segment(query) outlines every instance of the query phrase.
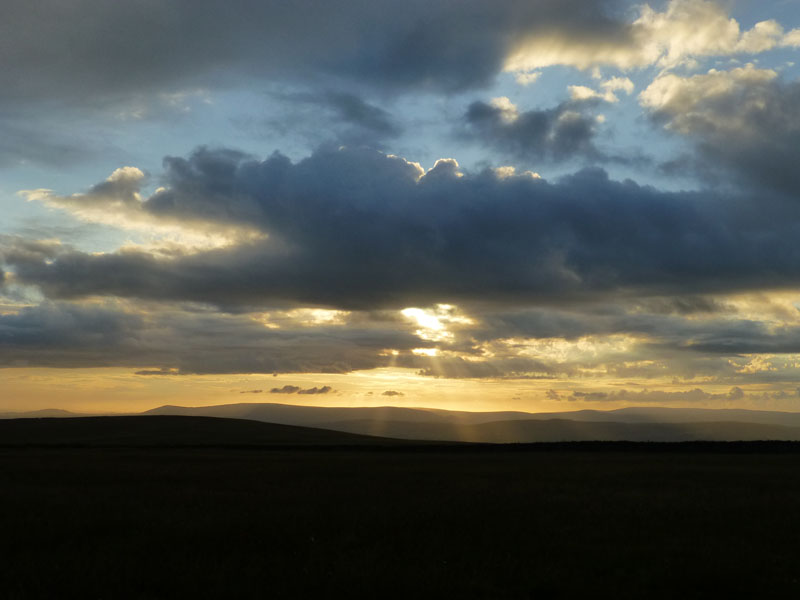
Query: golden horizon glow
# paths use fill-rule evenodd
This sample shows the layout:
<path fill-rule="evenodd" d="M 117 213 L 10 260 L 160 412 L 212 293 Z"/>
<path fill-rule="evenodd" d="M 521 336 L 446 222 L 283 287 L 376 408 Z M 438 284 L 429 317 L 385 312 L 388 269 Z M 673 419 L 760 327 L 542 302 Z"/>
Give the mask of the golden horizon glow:
<path fill-rule="evenodd" d="M 568 412 L 587 409 L 607 410 L 632 406 L 659 406 L 721 408 L 741 408 L 796 411 L 796 397 L 790 393 L 779 394 L 769 385 L 742 385 L 742 397 L 729 385 L 658 381 L 646 387 L 621 380 L 608 382 L 516 379 L 503 380 L 449 379 L 423 376 L 413 369 L 388 367 L 346 374 L 238 375 L 137 375 L 129 369 L 115 368 L 76 369 L 7 368 L 0 371 L 4 384 L 0 412 L 20 412 L 56 408 L 81 413 L 126 413 L 139 412 L 165 405 L 194 406 L 247 403 L 273 403 L 310 406 L 396 406 L 466 411 Z M 636 402 L 647 393 L 690 394 L 699 390 L 709 395 L 705 400 L 692 397 L 684 401 L 661 403 Z M 319 395 L 301 395 L 269 392 L 287 385 L 304 388 L 332 386 L 332 393 Z M 606 395 L 600 401 L 588 399 L 599 394 Z M 383 395 L 388 391 L 399 392 L 403 395 Z M 617 396 L 624 389 L 628 395 Z"/>

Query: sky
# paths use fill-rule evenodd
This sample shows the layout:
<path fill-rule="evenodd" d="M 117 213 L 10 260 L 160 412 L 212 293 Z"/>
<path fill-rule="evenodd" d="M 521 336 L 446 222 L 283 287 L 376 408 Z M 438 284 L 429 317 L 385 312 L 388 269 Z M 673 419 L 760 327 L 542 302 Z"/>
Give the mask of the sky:
<path fill-rule="evenodd" d="M 352 0 L 348 2 L 255 0 L 4 0 L 0 44 L 0 409 L 129 412 L 165 404 L 192 405 L 258 402 L 351 406 L 400 405 L 469 410 L 555 411 L 655 406 L 800 410 L 800 5 L 794 0 L 671 0 L 642 3 L 625 0 Z"/>

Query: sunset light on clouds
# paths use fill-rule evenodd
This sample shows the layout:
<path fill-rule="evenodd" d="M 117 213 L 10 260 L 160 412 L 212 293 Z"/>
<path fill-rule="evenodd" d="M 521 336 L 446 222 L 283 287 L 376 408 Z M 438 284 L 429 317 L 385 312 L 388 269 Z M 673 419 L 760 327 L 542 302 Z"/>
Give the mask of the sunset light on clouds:
<path fill-rule="evenodd" d="M 209 1 L 6 0 L 0 27 L 5 50 L 0 59 L 0 410 L 58 408 L 80 412 L 129 412 L 159 406 L 267 402 L 336 406 L 419 406 L 466 410 L 558 411 L 632 406 L 733 407 L 798 411 L 800 399 L 800 9 L 796 2 L 519 0 L 295 2 L 240 0 L 224 5 Z"/>

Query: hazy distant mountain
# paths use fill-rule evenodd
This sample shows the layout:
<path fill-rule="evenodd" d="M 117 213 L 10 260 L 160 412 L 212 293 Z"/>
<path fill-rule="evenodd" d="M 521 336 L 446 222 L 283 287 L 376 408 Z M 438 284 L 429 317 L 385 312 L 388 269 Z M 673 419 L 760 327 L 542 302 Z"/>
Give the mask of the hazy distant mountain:
<path fill-rule="evenodd" d="M 147 411 L 141 415 L 201 416 L 243 420 L 402 439 L 507 443 L 514 442 L 611 440 L 649 441 L 726 440 L 800 440 L 800 413 L 725 409 L 634 407 L 608 411 L 594 410 L 543 413 L 450 411 L 439 409 L 392 407 L 327 407 L 301 406 L 271 403 L 240 403 L 203 407 L 164 406 Z M 86 416 L 57 409 L 47 409 L 33 412 L 0 413 L 0 419 L 40 419 L 44 417 L 68 417 L 72 420 Z"/>
<path fill-rule="evenodd" d="M 198 417 L 170 416 L 116 416 L 110 417 L 38 418 L 0 420 L 0 446 L 36 445 L 119 446 L 209 446 L 326 445 L 403 444 L 398 440 L 379 439 L 344 432 L 266 423 L 250 420 Z"/>
<path fill-rule="evenodd" d="M 796 426 L 800 427 L 800 413 L 735 409 L 678 408 L 654 407 L 632 407 L 606 411 L 596 410 L 587 410 L 539 413 L 531 413 L 514 411 L 484 412 L 451 411 L 440 409 L 392 407 L 329 407 L 301 406 L 272 403 L 241 403 L 201 407 L 164 406 L 147 411 L 143 414 L 201 415 L 251 419 L 277 423 L 316 426 L 344 421 L 366 420 L 376 422 L 398 421 L 428 423 L 476 424 L 500 421 L 525 420 L 545 420 L 562 419 L 587 422 L 650 423 L 733 422 Z"/>
<path fill-rule="evenodd" d="M 200 415 L 258 420 L 267 422 L 306 426 L 362 434 L 405 439 L 486 442 L 580 441 L 589 440 L 670 441 L 705 440 L 714 441 L 733 440 L 800 440 L 800 413 L 791 413 L 729 409 L 687 409 L 652 407 L 628 408 L 610 411 L 589 410 L 555 413 L 493 412 L 468 412 L 418 408 L 384 407 L 318 407 L 277 404 L 252 404 L 245 403 L 197 408 L 166 406 L 148 411 L 144 414 Z"/>
<path fill-rule="evenodd" d="M 87 416 L 59 409 L 41 409 L 43 410 L 16 412 L 0 412 L 0 419 L 39 418 L 61 418 L 70 417 Z"/>

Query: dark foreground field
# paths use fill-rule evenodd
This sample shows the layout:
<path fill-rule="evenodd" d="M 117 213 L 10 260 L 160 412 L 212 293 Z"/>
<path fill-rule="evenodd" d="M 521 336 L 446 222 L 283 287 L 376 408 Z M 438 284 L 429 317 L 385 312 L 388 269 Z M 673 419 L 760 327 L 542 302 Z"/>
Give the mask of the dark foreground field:
<path fill-rule="evenodd" d="M 722 594 L 780 596 L 800 591 L 800 456 L 788 446 L 742 447 L 732 454 L 720 446 L 667 451 L 636 446 L 562 446 L 558 449 L 382 448 L 235 449 L 193 448 L 0 448 L 0 598 L 225 598 L 332 597 L 336 592 L 359 597 L 461 597 L 512 598 L 597 596 L 648 597 L 708 597 Z"/>

